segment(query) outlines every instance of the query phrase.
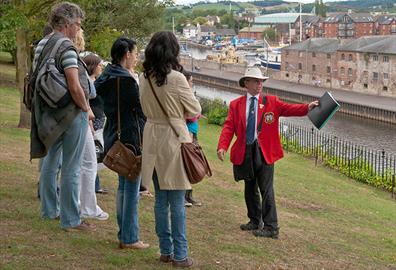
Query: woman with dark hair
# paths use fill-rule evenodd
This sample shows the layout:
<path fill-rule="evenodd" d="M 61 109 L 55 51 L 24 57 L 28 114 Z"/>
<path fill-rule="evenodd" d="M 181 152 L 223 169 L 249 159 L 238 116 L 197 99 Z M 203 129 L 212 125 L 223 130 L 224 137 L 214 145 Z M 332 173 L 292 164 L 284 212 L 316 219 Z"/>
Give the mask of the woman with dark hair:
<path fill-rule="evenodd" d="M 184 168 L 181 153 L 181 143 L 192 142 L 186 124 L 186 119 L 198 115 L 201 110 L 200 104 L 194 96 L 182 72 L 183 68 L 179 63 L 178 58 L 180 48 L 175 35 L 171 32 L 156 32 L 151 39 L 145 51 L 144 72 L 140 77 L 142 109 L 147 118 L 143 136 L 142 178 L 143 184 L 146 188 L 152 179 L 154 184 L 155 192 L 155 213 L 156 231 L 159 241 L 161 262 L 173 262 L 174 267 L 190 267 L 194 262 L 188 255 L 188 246 L 186 236 L 186 217 L 184 203 L 185 190 L 192 188 Z M 161 109 L 161 105 L 165 112 Z"/>
<path fill-rule="evenodd" d="M 104 102 L 104 111 L 107 118 L 104 130 L 104 146 L 105 154 L 111 148 L 117 139 L 117 124 L 118 106 L 120 110 L 120 125 L 121 133 L 120 140 L 125 144 L 132 145 L 137 154 L 141 154 L 141 135 L 146 120 L 141 108 L 139 94 L 139 88 L 137 82 L 131 75 L 128 70 L 133 64 L 137 57 L 137 48 L 135 40 L 123 37 L 119 37 L 113 44 L 111 50 L 112 63 L 107 65 L 100 77 L 95 81 L 95 85 L 98 95 L 101 96 Z M 138 208 L 137 207 L 139 199 L 139 189 L 141 178 L 140 176 L 135 179 L 129 179 L 119 175 L 119 184 L 117 194 L 116 203 L 117 213 L 119 248 L 140 249 L 148 248 L 150 246 L 139 240 Z M 119 80 L 119 99 L 117 95 L 117 88 Z"/>

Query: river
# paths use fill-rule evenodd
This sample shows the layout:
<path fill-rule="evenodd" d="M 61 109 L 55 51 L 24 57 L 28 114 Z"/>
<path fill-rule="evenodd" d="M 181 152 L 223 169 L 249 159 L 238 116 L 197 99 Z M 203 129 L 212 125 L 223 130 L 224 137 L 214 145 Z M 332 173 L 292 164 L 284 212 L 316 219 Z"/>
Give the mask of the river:
<path fill-rule="evenodd" d="M 388 124 L 367 119 L 360 118 L 343 114 L 338 112 L 327 122 L 326 126 L 322 128 L 321 132 L 342 138 L 353 143 L 366 146 L 371 149 L 378 150 L 384 149 L 386 152 L 396 155 L 396 125 Z M 198 96 L 208 98 L 219 98 L 229 104 L 229 102 L 239 96 L 238 94 L 196 84 L 192 87 Z M 289 117 L 287 118 L 281 118 L 281 121 L 290 122 L 294 124 L 306 127 L 314 127 L 307 117 Z"/>

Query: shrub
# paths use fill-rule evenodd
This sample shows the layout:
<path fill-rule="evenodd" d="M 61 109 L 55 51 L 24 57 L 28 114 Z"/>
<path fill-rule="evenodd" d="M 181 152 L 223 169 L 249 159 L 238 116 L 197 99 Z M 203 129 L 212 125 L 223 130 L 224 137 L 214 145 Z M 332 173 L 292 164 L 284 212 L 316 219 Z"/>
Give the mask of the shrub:
<path fill-rule="evenodd" d="M 224 123 L 228 113 L 228 108 L 224 103 L 222 100 L 218 99 L 211 100 L 205 99 L 201 99 L 202 113 L 207 115 L 209 125 L 210 124 L 214 124 L 222 126 Z"/>

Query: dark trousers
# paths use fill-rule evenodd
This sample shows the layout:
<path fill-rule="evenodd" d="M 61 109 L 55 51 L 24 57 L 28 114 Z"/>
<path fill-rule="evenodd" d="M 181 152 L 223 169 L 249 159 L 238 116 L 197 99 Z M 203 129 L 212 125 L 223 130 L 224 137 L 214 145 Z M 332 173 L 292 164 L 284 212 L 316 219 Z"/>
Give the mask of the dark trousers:
<path fill-rule="evenodd" d="M 268 165 L 263 157 L 260 149 L 256 148 L 254 151 L 259 151 L 259 155 L 260 159 L 254 158 L 253 159 L 254 179 L 245 180 L 245 188 L 244 195 L 248 213 L 247 214 L 251 222 L 257 224 L 262 220 L 264 224 L 264 228 L 273 229 L 278 229 L 277 215 L 273 185 L 274 165 Z M 254 155 L 258 153 L 250 153 Z"/>

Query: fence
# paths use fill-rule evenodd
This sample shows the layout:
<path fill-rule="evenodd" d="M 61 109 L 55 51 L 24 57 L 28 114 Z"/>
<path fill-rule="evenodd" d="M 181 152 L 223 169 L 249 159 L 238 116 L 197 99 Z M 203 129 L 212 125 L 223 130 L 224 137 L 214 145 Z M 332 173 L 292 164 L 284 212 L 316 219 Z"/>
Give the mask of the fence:
<path fill-rule="evenodd" d="M 342 173 L 352 178 L 365 183 L 391 191 L 393 198 L 395 184 L 396 164 L 396 156 L 392 154 L 388 153 L 384 150 L 373 150 L 336 137 L 328 134 L 323 134 L 315 129 L 297 126 L 282 120 L 280 126 L 280 130 L 283 146 L 286 151 L 291 151 L 314 157 L 316 165 L 320 161 L 331 167 L 338 169 Z"/>

